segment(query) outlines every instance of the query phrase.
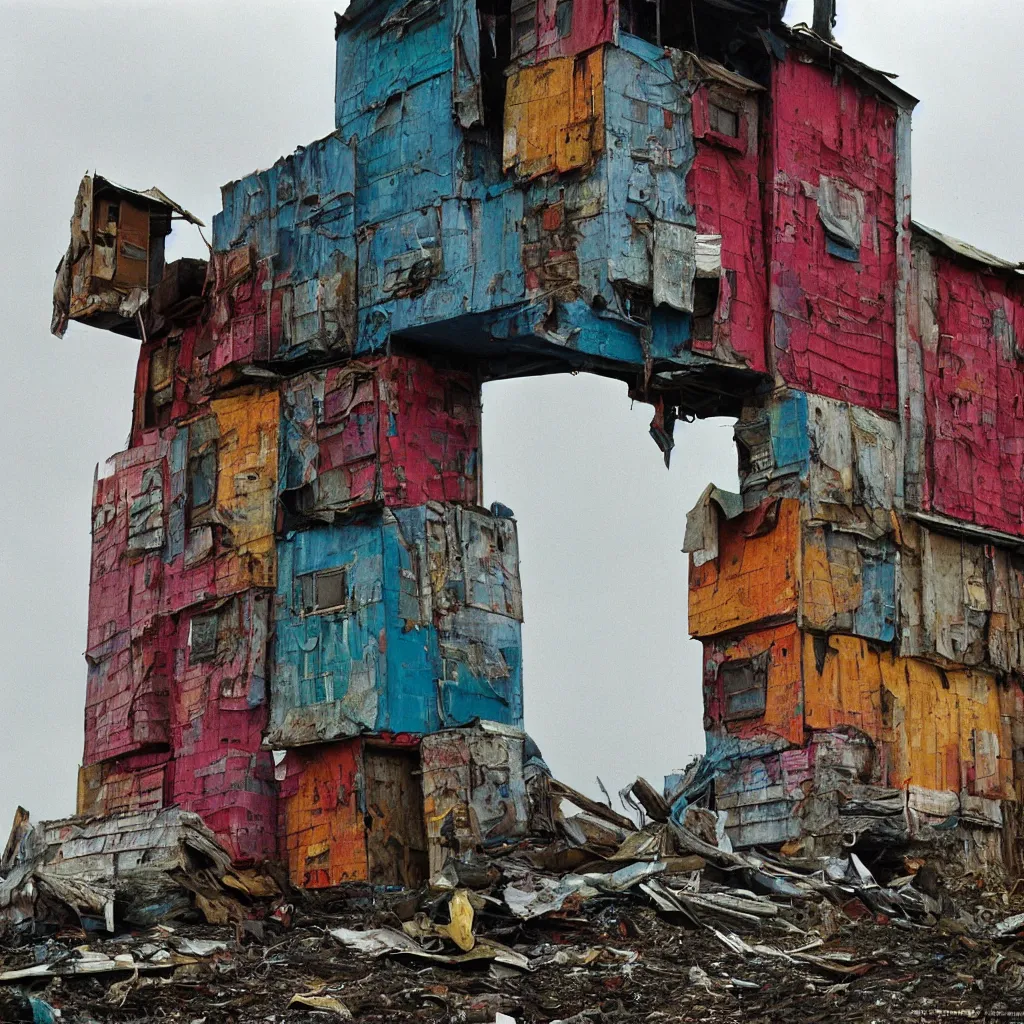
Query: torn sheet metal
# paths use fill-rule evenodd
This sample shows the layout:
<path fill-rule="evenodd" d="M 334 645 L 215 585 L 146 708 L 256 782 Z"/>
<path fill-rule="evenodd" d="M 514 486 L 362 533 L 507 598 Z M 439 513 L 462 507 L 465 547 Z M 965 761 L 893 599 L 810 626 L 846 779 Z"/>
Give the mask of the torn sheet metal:
<path fill-rule="evenodd" d="M 298 533 L 280 543 L 281 570 L 278 588 L 269 745 L 288 747 L 382 730 L 420 734 L 481 718 L 521 726 L 521 603 L 515 521 L 450 506 L 431 505 L 375 513 L 353 521 Z"/>
<path fill-rule="evenodd" d="M 892 642 L 896 637 L 897 548 L 891 539 L 872 540 L 833 528 L 806 526 L 803 530 L 800 599 L 800 621 L 805 628 L 817 631 L 846 633 L 883 642 Z"/>
<path fill-rule="evenodd" d="M 783 389 L 745 408 L 735 431 L 740 457 L 741 488 L 748 507 L 768 494 L 801 497 L 807 502 L 809 519 L 874 540 L 892 531 L 892 513 L 903 506 L 903 491 L 899 471 L 901 463 L 901 430 L 898 421 L 864 408 L 821 396 Z"/>
<path fill-rule="evenodd" d="M 0 919 L 23 934 L 32 934 L 35 914 L 50 906 L 49 920 L 69 916 L 79 926 L 113 933 L 118 918 L 150 920 L 156 904 L 165 915 L 189 910 L 196 874 L 204 874 L 203 890 L 215 891 L 230 872 L 230 857 L 197 815 L 174 808 L 88 818 L 73 818 L 40 822 L 22 831 L 17 845 L 4 860 L 5 879 L 0 883 Z"/>
<path fill-rule="evenodd" d="M 1015 673 L 1024 670 L 1024 637 L 1021 611 L 1024 592 L 1024 560 L 1018 551 L 939 532 L 914 522 L 906 522 L 902 531 L 901 652 L 935 658 L 942 664 L 976 666 L 1003 673 Z"/>
<path fill-rule="evenodd" d="M 314 371 L 289 380 L 283 391 L 280 488 L 285 506 L 306 517 L 330 522 L 338 513 L 373 505 L 401 507 L 442 500 L 476 505 L 480 489 L 480 385 L 473 372 L 440 372 L 422 359 L 394 356 L 382 360 L 360 361 L 324 371 Z"/>
<path fill-rule="evenodd" d="M 465 854 L 514 841 L 529 832 L 530 811 L 523 766 L 525 734 L 519 729 L 483 721 L 469 728 L 447 730 L 424 737 L 421 746 L 423 806 L 427 830 L 431 878 L 441 871 L 449 859 L 458 860 Z"/>
<path fill-rule="evenodd" d="M 704 638 L 750 626 L 796 619 L 799 594 L 798 561 L 801 507 L 796 499 L 769 499 L 764 504 L 729 521 L 727 530 L 720 518 L 718 528 L 718 557 L 698 566 L 694 563 L 690 569 L 689 630 L 695 638 Z"/>

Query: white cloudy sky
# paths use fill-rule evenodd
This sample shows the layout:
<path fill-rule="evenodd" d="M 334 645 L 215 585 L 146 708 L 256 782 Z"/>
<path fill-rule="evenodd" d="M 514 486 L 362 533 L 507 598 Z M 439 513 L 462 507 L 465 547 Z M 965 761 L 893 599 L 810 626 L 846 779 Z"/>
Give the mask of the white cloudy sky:
<path fill-rule="evenodd" d="M 79 178 L 87 168 L 140 188 L 155 184 L 208 222 L 219 205 L 219 186 L 329 132 L 333 126 L 333 9 L 330 0 L 172 2 L 0 0 L 0 187 L 8 230 L 0 245 L 0 290 L 4 299 L 0 519 L 0 840 L 19 801 L 40 818 L 71 813 L 81 744 L 90 500 L 94 464 L 123 447 L 129 426 L 136 344 L 74 325 L 62 342 L 48 336 L 50 291 Z M 730 425 L 718 422 L 678 427 L 674 467 L 668 473 L 647 434 L 648 408 L 631 409 L 622 386 L 581 375 L 489 385 L 485 392 L 485 469 L 487 497 L 510 504 L 519 518 L 527 622 L 524 629 L 527 723 L 559 776 L 594 793 L 598 774 L 613 791 L 641 772 L 654 780 L 702 749 L 699 647 L 686 638 L 686 563 L 681 552 L 685 513 L 710 479 L 727 486 L 736 480 Z M 914 120 L 916 218 L 1001 254 L 1024 258 L 1024 151 L 1019 42 L 1024 32 L 1024 9 L 1017 0 L 840 0 L 839 39 L 851 54 L 900 75 L 902 85 L 923 100 Z M 810 20 L 811 0 L 790 0 L 790 21 Z M 194 238 L 182 245 L 203 253 Z"/>

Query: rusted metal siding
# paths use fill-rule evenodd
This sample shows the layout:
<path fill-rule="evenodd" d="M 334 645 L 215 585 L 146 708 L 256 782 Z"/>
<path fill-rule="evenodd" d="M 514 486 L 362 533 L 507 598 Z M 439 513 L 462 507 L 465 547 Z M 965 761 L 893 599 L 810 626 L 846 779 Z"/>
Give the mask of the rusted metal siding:
<path fill-rule="evenodd" d="M 281 788 L 282 839 L 291 882 L 304 888 L 324 888 L 350 881 L 365 881 L 367 877 L 366 844 L 361 793 L 364 784 L 361 773 L 362 742 L 359 738 L 318 747 L 309 747 L 289 752 L 285 761 L 286 775 Z"/>
<path fill-rule="evenodd" d="M 894 294 L 897 278 L 896 249 L 896 109 L 839 71 L 836 76 L 791 52 L 786 60 L 773 63 L 771 118 L 770 277 L 771 332 L 776 369 L 791 386 L 881 411 L 895 411 L 897 398 Z M 849 211 L 855 244 L 842 250 L 843 243 L 830 236 L 824 191 L 838 191 Z"/>
<path fill-rule="evenodd" d="M 284 762 L 284 777 L 281 790 L 281 830 L 290 879 L 302 888 L 326 888 L 354 881 L 372 881 L 377 884 L 415 886 L 425 881 L 426 847 L 421 794 L 418 780 L 419 760 L 416 742 L 410 737 L 394 736 L 370 743 L 360 738 L 289 751 Z"/>

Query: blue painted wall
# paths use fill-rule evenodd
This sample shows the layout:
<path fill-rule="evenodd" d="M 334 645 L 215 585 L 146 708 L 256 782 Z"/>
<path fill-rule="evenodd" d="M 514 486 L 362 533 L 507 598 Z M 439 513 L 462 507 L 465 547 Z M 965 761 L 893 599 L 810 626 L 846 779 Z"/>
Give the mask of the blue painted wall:
<path fill-rule="evenodd" d="M 422 506 L 393 512 L 386 511 L 290 535 L 279 541 L 269 743 L 284 747 L 379 731 L 425 733 L 481 718 L 522 726 L 521 615 L 514 522 L 451 506 Z M 309 572 L 346 568 L 346 608 L 304 615 L 301 577 Z M 500 531 L 506 551 L 496 552 L 481 535 Z"/>

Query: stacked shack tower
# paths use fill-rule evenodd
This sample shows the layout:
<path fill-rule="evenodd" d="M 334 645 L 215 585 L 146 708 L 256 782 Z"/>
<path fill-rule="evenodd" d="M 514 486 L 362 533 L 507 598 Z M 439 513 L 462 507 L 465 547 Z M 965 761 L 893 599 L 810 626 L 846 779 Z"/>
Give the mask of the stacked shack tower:
<path fill-rule="evenodd" d="M 742 494 L 709 490 L 688 519 L 692 634 L 702 641 L 710 794 L 736 844 L 907 842 L 937 823 L 996 853 L 1024 777 L 1024 604 L 1024 342 L 1020 268 L 910 223 L 910 116 L 915 100 L 827 39 L 828 15 L 812 31 L 783 25 L 783 0 L 548 0 L 355 0 L 337 20 L 336 131 L 262 171 L 225 186 L 208 261 L 162 259 L 172 220 L 194 218 L 157 189 L 137 193 L 94 175 L 84 178 L 55 292 L 55 331 L 76 320 L 140 339 L 131 443 L 96 481 L 88 650 L 89 673 L 80 814 L 177 805 L 200 812 L 238 858 L 285 857 L 298 884 L 329 885 L 347 879 L 418 881 L 427 861 L 420 768 L 443 771 L 445 748 L 422 740 L 482 719 L 510 750 L 522 722 L 521 602 L 515 522 L 503 505 L 481 508 L 480 387 L 485 379 L 584 370 L 616 378 L 655 410 L 651 433 L 669 460 L 676 418 L 725 414 L 736 419 Z M 515 806 L 497 811 L 495 828 L 514 829 Z"/>

